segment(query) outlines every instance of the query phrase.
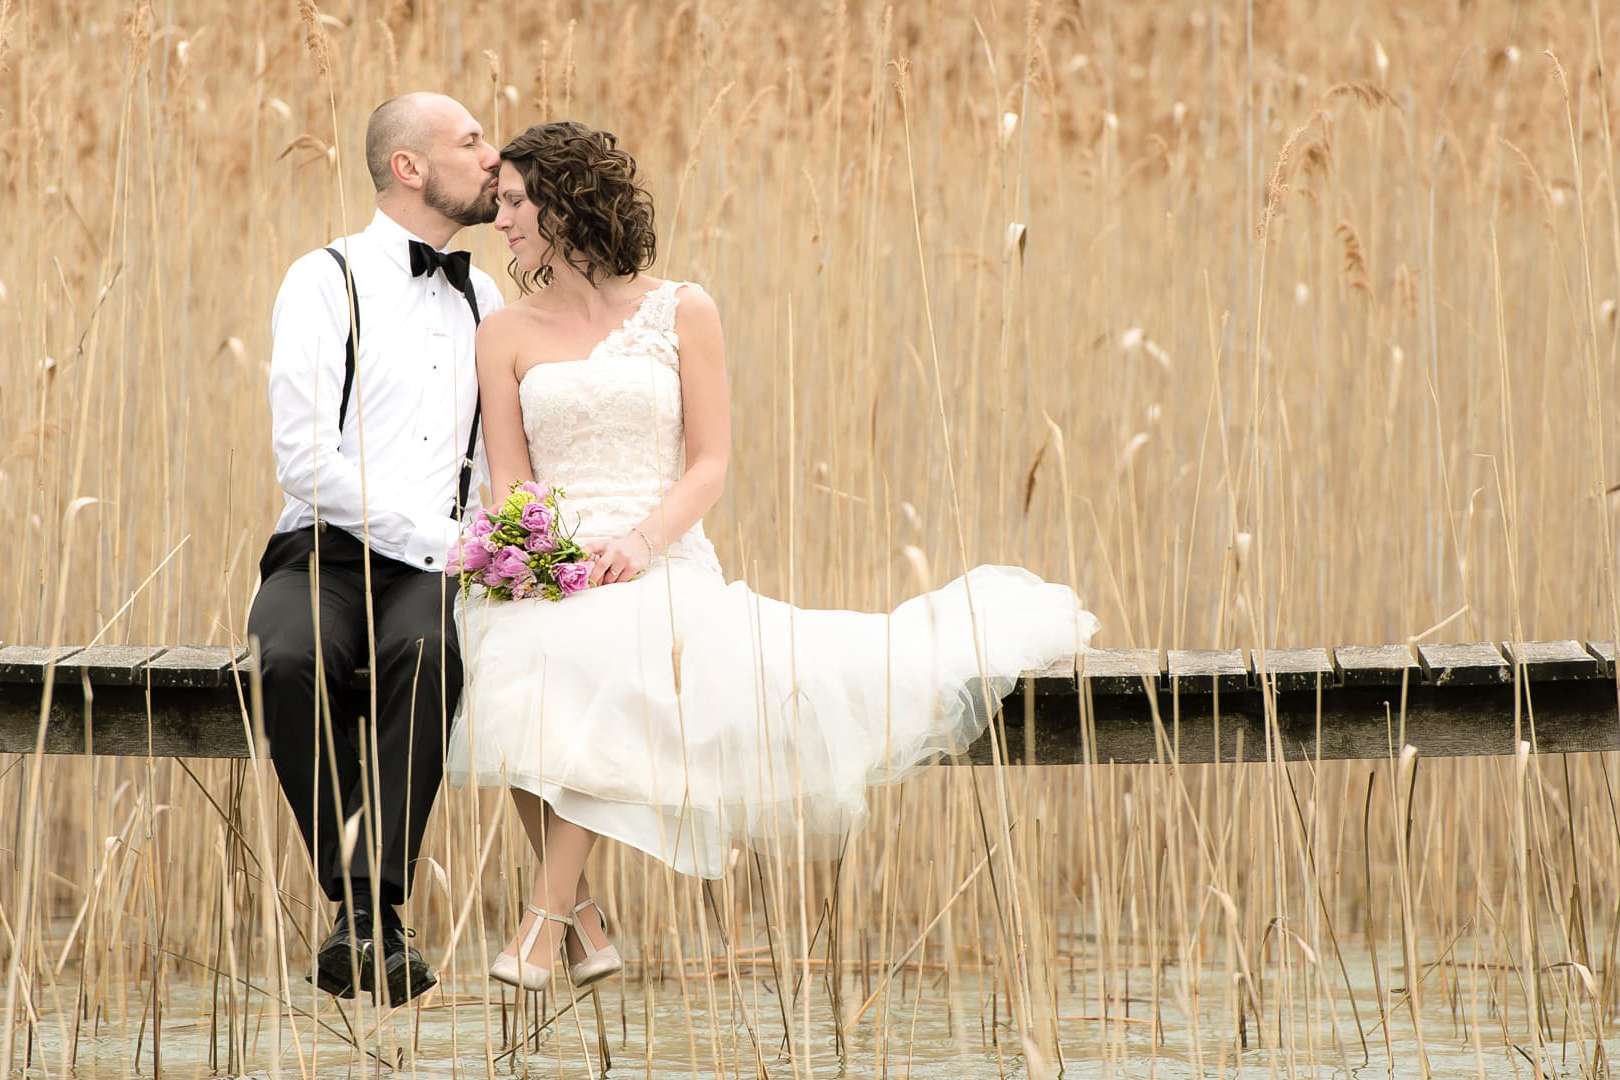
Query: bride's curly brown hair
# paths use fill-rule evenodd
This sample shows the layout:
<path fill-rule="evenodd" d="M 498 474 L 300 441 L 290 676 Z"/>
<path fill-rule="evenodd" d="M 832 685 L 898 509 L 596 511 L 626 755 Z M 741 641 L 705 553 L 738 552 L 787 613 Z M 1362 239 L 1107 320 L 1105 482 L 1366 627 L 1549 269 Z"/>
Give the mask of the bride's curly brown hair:
<path fill-rule="evenodd" d="M 553 253 L 577 269 L 595 286 L 602 277 L 633 276 L 652 267 L 657 251 L 651 195 L 638 183 L 636 163 L 630 154 L 618 148 L 616 136 L 570 120 L 533 125 L 502 147 L 500 158 L 512 164 L 522 177 L 528 199 L 538 207 L 538 231 Z M 532 272 L 520 272 L 514 262 L 510 269 L 522 292 L 550 284 L 552 269 L 548 262 Z"/>

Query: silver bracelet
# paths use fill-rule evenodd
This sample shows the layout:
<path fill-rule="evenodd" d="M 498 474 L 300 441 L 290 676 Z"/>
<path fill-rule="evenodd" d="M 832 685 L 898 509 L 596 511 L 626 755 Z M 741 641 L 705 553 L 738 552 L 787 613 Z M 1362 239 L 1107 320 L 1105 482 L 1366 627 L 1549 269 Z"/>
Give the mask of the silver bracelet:
<path fill-rule="evenodd" d="M 655 557 L 654 547 L 648 538 L 639 527 L 632 527 L 631 531 L 641 538 L 647 547 L 650 561 Z"/>

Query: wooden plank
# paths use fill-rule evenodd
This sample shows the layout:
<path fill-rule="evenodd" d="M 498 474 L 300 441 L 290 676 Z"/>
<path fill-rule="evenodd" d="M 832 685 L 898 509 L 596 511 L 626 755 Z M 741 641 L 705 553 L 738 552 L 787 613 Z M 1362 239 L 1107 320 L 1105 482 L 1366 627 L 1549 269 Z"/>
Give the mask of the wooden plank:
<path fill-rule="evenodd" d="M 1404 720 L 1404 738 L 1424 757 L 1508 756 L 1514 754 L 1518 738 L 1533 739 L 1528 712 L 1521 711 L 1517 737 L 1514 724 L 1514 688 L 1509 684 L 1435 686 L 1420 684 L 1409 687 Z M 1602 681 L 1573 680 L 1546 684 L 1536 690 L 1534 747 L 1541 754 L 1607 751 L 1620 748 L 1620 732 L 1611 685 L 1605 702 Z M 1338 693 L 1322 720 L 1321 754 L 1325 759 L 1369 759 L 1399 754 L 1400 745 L 1391 746 L 1391 735 L 1398 739 L 1402 721 L 1399 699 L 1392 700 L 1387 688 Z M 1287 758 L 1308 756 L 1315 748 L 1315 717 L 1303 711 L 1279 718 Z"/>
<path fill-rule="evenodd" d="M 1271 750 L 1288 760 L 1378 760 L 1400 753 L 1400 730 L 1424 758 L 1508 755 L 1515 753 L 1514 688 L 1509 684 L 1439 686 L 1414 680 L 1408 687 L 1404 718 L 1398 686 L 1324 689 L 1318 715 L 1315 694 L 1275 697 L 1278 741 Z M 1091 760 L 1098 763 L 1151 764 L 1165 760 L 1172 746 L 1176 760 L 1184 764 L 1267 760 L 1266 703 L 1262 694 L 1253 690 L 1220 695 L 1218 724 L 1215 715 L 1217 699 L 1211 694 L 1181 694 L 1175 711 L 1162 696 L 1156 718 L 1146 697 L 1095 696 L 1089 720 L 1094 740 Z M 1528 713 L 1521 710 L 1518 738 L 1532 740 L 1539 754 L 1620 751 L 1620 733 L 1613 685 L 1603 680 L 1564 680 L 1537 687 L 1533 734 Z M 1085 762 L 1076 700 L 1053 697 L 1035 703 L 1035 726 L 1018 731 L 1009 725 L 1005 751 L 1012 764 L 1062 765 Z M 988 763 L 988 739 L 981 739 L 961 758 L 962 763 Z M 1010 698 L 1006 704 L 1023 713 L 1023 703 Z"/>
<path fill-rule="evenodd" d="M 1306 648 L 1302 649 L 1278 649 L 1266 650 L 1263 656 L 1260 650 L 1252 650 L 1251 655 L 1254 664 L 1255 688 L 1261 689 L 1269 682 L 1278 693 L 1314 691 L 1320 686 L 1325 689 L 1333 687 L 1337 682 L 1337 673 L 1326 648 Z"/>
<path fill-rule="evenodd" d="M 89 708 L 94 752 L 101 756 L 165 757 L 246 758 L 247 743 L 233 689 L 155 691 L 149 711 L 145 686 L 107 686 L 96 689 Z M 32 753 L 37 732 L 41 687 L 0 683 L 0 753 Z M 46 754 L 83 754 L 86 708 L 79 680 L 64 680 L 53 694 L 45 734 Z"/>
<path fill-rule="evenodd" d="M 1526 679 L 1533 685 L 1538 683 L 1571 679 L 1593 679 L 1601 677 L 1604 673 L 1600 662 L 1578 642 L 1573 640 L 1556 641 L 1504 642 L 1502 648 L 1510 663 L 1515 667 L 1523 663 Z"/>
<path fill-rule="evenodd" d="M 1050 682 L 1056 680 L 1066 681 L 1072 685 L 1075 673 L 1075 662 L 1073 658 L 1066 658 L 1055 661 L 1044 668 L 1027 670 L 1023 674 L 1023 678 L 1032 678 L 1042 682 Z"/>
<path fill-rule="evenodd" d="M 95 686 L 129 686 L 143 683 L 141 673 L 146 664 L 163 653 L 165 649 L 161 646 L 95 645 L 78 652 L 58 664 L 57 679 L 78 681 L 86 677 Z"/>
<path fill-rule="evenodd" d="M 1511 755 L 1517 738 L 1532 739 L 1529 711 L 1521 710 L 1516 734 L 1512 684 L 1440 685 L 1418 682 L 1409 686 L 1402 718 L 1399 687 L 1324 688 L 1322 694 L 1278 694 L 1269 706 L 1263 693 L 1249 689 L 1228 694 L 1182 693 L 1173 703 L 1168 693 L 1081 696 L 1075 689 L 1043 691 L 1038 680 L 1021 680 L 1001 705 L 1006 721 L 1005 751 L 1012 762 L 1057 765 L 1085 762 L 1153 763 L 1172 753 L 1183 763 L 1267 760 L 1267 708 L 1275 707 L 1277 735 L 1270 751 L 1287 759 L 1381 759 L 1400 748 L 1390 746 L 1392 726 L 1425 757 Z M 96 686 L 88 708 L 96 754 L 228 758 L 245 756 L 248 749 L 234 686 L 210 688 Z M 1620 749 L 1614 684 L 1604 678 L 1551 681 L 1535 688 L 1534 743 L 1540 754 Z M 39 685 L 0 684 L 0 752 L 31 752 L 38 728 Z M 60 682 L 54 693 L 44 738 L 48 753 L 83 753 L 87 707 L 77 679 Z M 969 748 L 964 761 L 988 761 L 989 735 Z M 334 699 L 347 723 L 358 714 L 340 703 Z M 1087 724 L 1082 729 L 1081 708 L 1087 708 Z"/>
<path fill-rule="evenodd" d="M 1167 674 L 1171 687 L 1183 693 L 1210 693 L 1218 689 L 1223 694 L 1244 690 L 1249 687 L 1250 670 L 1242 650 L 1170 650 L 1167 655 Z"/>
<path fill-rule="evenodd" d="M 1604 674 L 1612 677 L 1615 673 L 1616 653 L 1615 643 L 1611 641 L 1588 641 L 1586 645 L 1587 650 L 1597 659 L 1602 667 Z"/>
<path fill-rule="evenodd" d="M 1121 649 L 1117 650 L 1089 650 L 1078 657 L 1078 674 L 1087 684 L 1094 695 L 1130 695 L 1145 696 L 1150 688 L 1156 690 L 1162 682 L 1164 670 L 1159 651 L 1154 649 Z"/>
<path fill-rule="evenodd" d="M 11 645 L 0 648 L 0 683 L 43 684 L 45 673 L 53 651 L 46 647 L 27 645 Z M 81 650 L 81 646 L 60 646 L 53 653 L 58 664 Z"/>
<path fill-rule="evenodd" d="M 1025 698 L 1044 698 L 1056 695 L 1074 696 L 1075 687 L 1072 677 L 1035 676 L 1026 672 L 1025 677 L 1020 678 L 1002 701 Z M 977 712 L 983 713 L 984 690 L 980 678 L 974 677 L 967 680 L 966 690 L 970 698 L 975 704 Z M 363 715 L 366 705 L 363 695 L 354 695 L 357 708 Z M 1020 722 L 1023 715 L 1022 709 L 1007 715 L 1008 722 Z M 990 696 L 992 701 L 996 700 L 993 687 Z"/>
<path fill-rule="evenodd" d="M 246 649 L 234 649 L 228 646 L 178 646 L 169 650 L 146 665 L 146 675 L 153 687 L 210 688 L 227 685 L 233 676 L 231 668 L 233 655 L 245 676 L 248 656 Z"/>
<path fill-rule="evenodd" d="M 1455 644 L 1427 644 L 1418 646 L 1419 659 L 1423 665 L 1426 681 L 1438 686 L 1466 686 L 1504 684 L 1511 681 L 1511 672 L 1499 648 L 1489 643 L 1459 643 Z"/>
<path fill-rule="evenodd" d="M 1422 678 L 1422 670 L 1410 648 L 1404 645 L 1336 646 L 1332 651 L 1333 660 L 1339 670 L 1341 685 L 1348 688 L 1402 686 L 1403 678 L 1410 684 L 1418 684 Z"/>
<path fill-rule="evenodd" d="M 1531 668 L 1535 709 L 1515 711 L 1515 692 L 1504 655 L 1491 645 L 1424 646 L 1417 661 L 1407 646 L 1346 647 L 1338 650 L 1272 650 L 1260 661 L 1268 673 L 1299 677 L 1269 701 L 1238 650 L 1179 651 L 1168 656 L 1164 681 L 1154 650 L 1097 650 L 1084 653 L 1086 693 L 1080 694 L 1073 674 L 1028 675 L 1000 702 L 1009 761 L 1031 764 L 1152 763 L 1172 755 L 1183 763 L 1267 760 L 1268 753 L 1290 759 L 1380 759 L 1400 750 L 1391 744 L 1392 726 L 1425 757 L 1513 754 L 1517 739 L 1533 740 L 1539 754 L 1620 750 L 1620 725 L 1612 673 L 1613 647 L 1565 641 L 1515 645 L 1509 650 Z M 49 753 L 84 753 L 87 719 L 96 754 L 242 758 L 247 748 L 229 648 L 155 647 L 137 647 L 99 647 L 60 669 L 45 729 L 44 748 Z M 0 652 L 13 681 L 0 681 L 0 753 L 32 752 L 37 734 L 45 650 L 14 645 Z M 364 714 L 365 698 L 338 692 L 333 704 L 345 724 Z M 991 742 L 987 734 L 959 760 L 987 761 Z M 1330 684 L 1323 674 L 1336 661 L 1342 683 Z M 1425 671 L 1430 677 L 1411 679 L 1402 696 L 1400 678 Z M 87 697 L 79 673 L 95 680 Z M 1098 692 L 1112 680 L 1117 693 Z M 60 651 L 71 661 L 73 646 Z"/>

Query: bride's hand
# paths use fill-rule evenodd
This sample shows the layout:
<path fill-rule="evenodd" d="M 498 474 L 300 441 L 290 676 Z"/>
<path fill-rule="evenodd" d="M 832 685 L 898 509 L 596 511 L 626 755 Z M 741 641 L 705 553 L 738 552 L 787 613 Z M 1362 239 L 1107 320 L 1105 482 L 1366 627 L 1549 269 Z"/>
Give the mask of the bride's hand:
<path fill-rule="evenodd" d="M 622 582 L 633 580 L 646 570 L 650 560 L 648 545 L 633 533 L 607 542 L 589 542 L 583 545 L 593 558 L 590 582 L 592 586 Z"/>

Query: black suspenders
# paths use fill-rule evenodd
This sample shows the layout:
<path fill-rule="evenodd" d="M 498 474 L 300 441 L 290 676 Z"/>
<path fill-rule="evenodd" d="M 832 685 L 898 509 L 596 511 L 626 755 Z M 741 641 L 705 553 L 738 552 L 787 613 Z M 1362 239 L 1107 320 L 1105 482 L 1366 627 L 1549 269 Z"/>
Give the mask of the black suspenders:
<path fill-rule="evenodd" d="M 344 294 L 349 308 L 350 326 L 345 346 L 345 371 L 338 417 L 339 443 L 346 417 L 356 368 L 356 356 L 360 326 L 357 290 L 351 292 L 350 281 L 344 256 L 333 247 L 326 247 L 325 251 L 337 262 L 340 272 L 344 277 Z"/>
<path fill-rule="evenodd" d="M 350 327 L 345 346 L 345 370 L 338 417 L 339 440 L 345 420 L 355 375 L 360 326 L 357 290 L 351 293 L 352 274 L 348 271 L 344 257 L 336 248 L 326 247 L 325 251 L 334 259 L 345 278 L 345 295 L 349 302 Z M 481 413 L 481 401 L 475 401 L 475 410 L 466 451 L 462 459 L 457 498 L 451 517 L 459 521 L 469 498 Z M 481 322 L 475 287 L 470 280 L 463 294 L 468 303 L 476 326 Z"/>

